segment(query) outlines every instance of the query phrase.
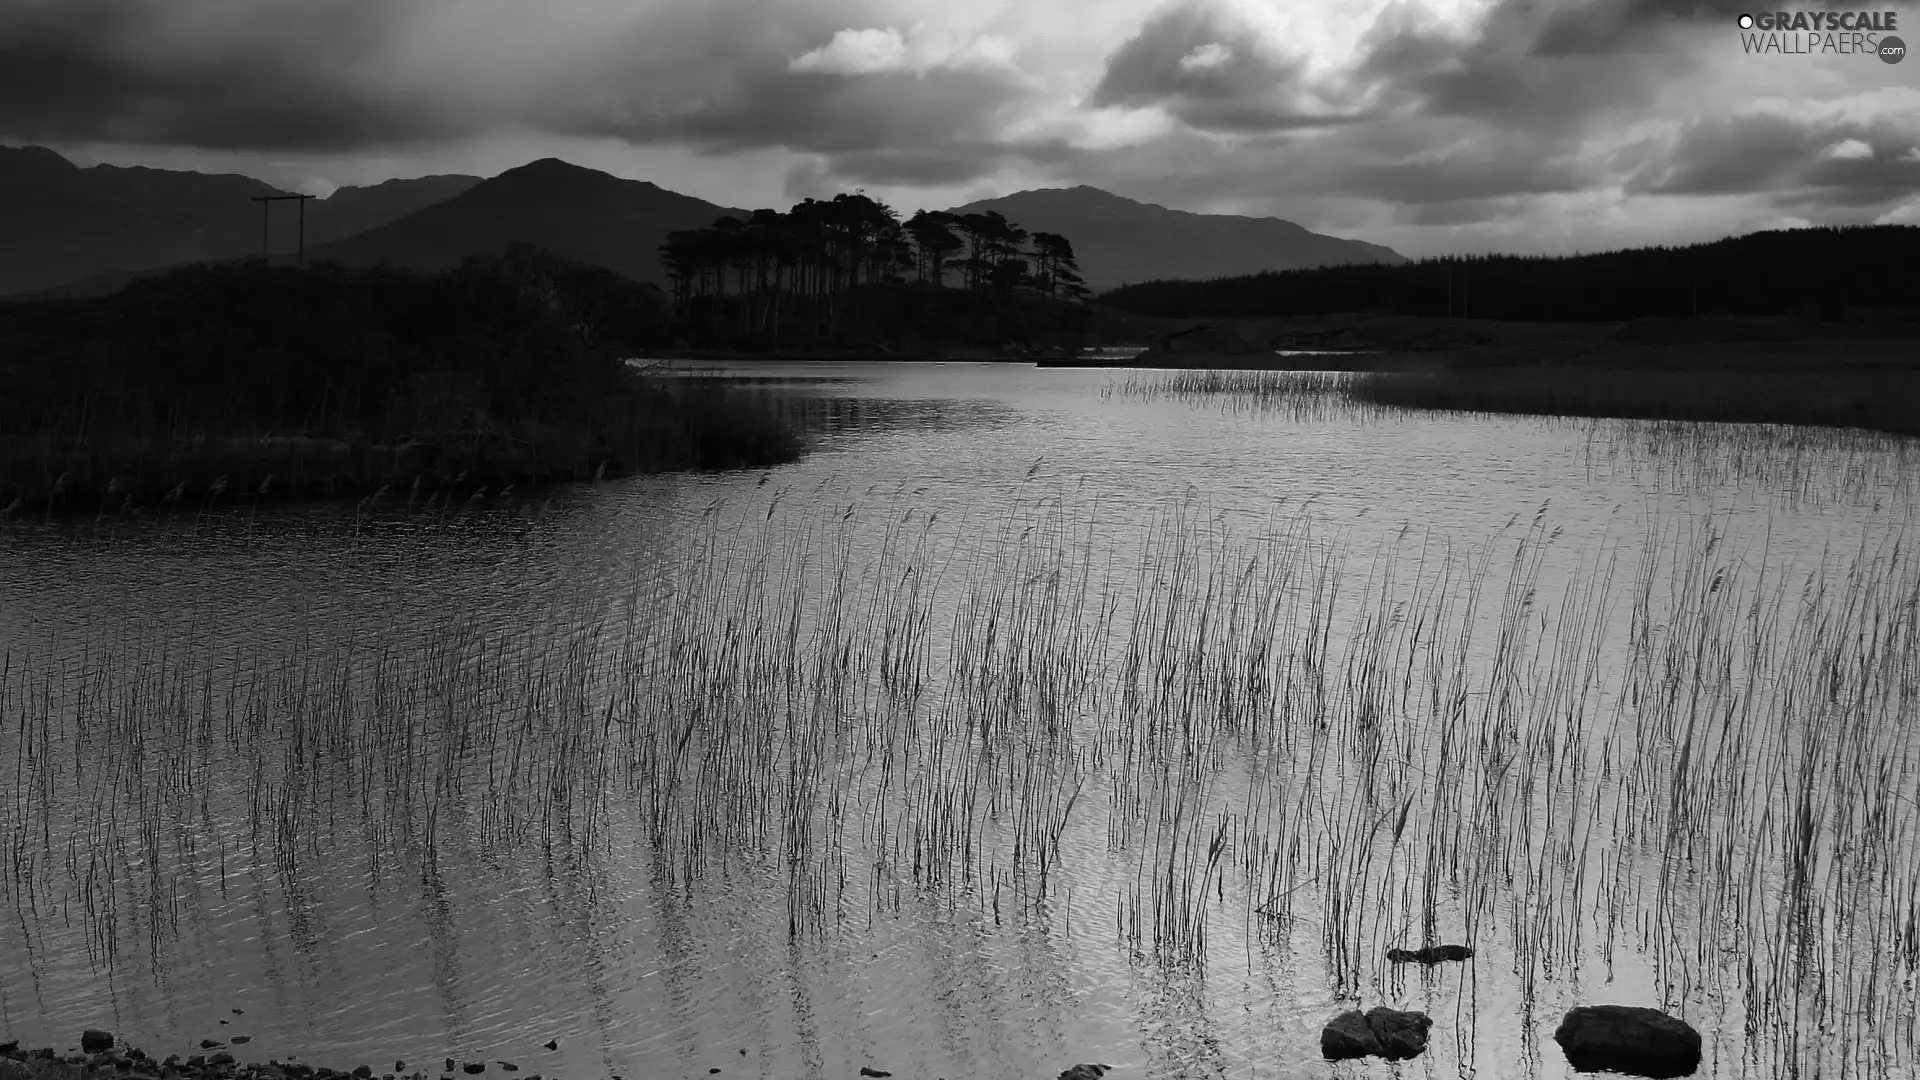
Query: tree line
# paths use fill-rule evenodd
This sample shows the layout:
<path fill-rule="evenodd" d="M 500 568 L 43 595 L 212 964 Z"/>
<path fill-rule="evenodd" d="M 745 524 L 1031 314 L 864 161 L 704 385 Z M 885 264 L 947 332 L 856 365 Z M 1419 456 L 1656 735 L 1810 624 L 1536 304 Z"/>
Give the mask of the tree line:
<path fill-rule="evenodd" d="M 1101 302 L 1135 314 L 1182 318 L 1244 318 L 1362 312 L 1429 317 L 1460 317 L 1518 321 L 1625 321 L 1649 317 L 1795 315 L 1833 320 L 1850 308 L 1876 309 L 1909 318 L 1920 311 L 1920 226 L 1854 226 L 1769 231 L 1687 246 L 1659 246 L 1565 256 L 1474 255 L 1430 258 L 1399 265 L 1365 264 L 1272 272 L 1202 281 L 1150 281 L 1103 293 Z"/>
<path fill-rule="evenodd" d="M 958 214 L 924 210 L 903 221 L 897 211 L 859 191 L 825 200 L 805 199 L 788 211 L 757 209 L 744 219 L 723 215 L 707 228 L 671 232 L 659 251 L 669 274 L 674 309 L 685 334 L 711 342 L 747 343 L 834 342 L 888 335 L 901 329 L 902 315 L 920 320 L 922 332 L 962 337 L 986 335 L 1025 337 L 1046 327 L 1033 325 L 1036 306 L 1064 323 L 1074 321 L 1064 310 L 1082 306 L 1088 295 L 1071 243 L 1063 235 L 1020 228 L 996 212 Z M 991 325 L 966 331 L 964 316 L 982 314 Z M 956 290 L 968 294 L 964 303 L 946 295 Z"/>
<path fill-rule="evenodd" d="M 795 458 L 800 444 L 784 423 L 715 387 L 672 384 L 638 375 L 626 360 L 669 341 L 671 315 L 664 292 L 603 267 L 569 261 L 524 243 L 496 255 L 468 257 L 459 267 L 439 272 L 320 263 L 301 269 L 253 261 L 197 264 L 145 279 L 107 297 L 0 302 L 0 494 L 0 509 L 78 499 L 95 506 L 244 484 L 249 490 L 307 480 L 366 492 L 411 478 L 470 487 L 661 468 L 758 466 Z"/>
<path fill-rule="evenodd" d="M 387 267 L 349 268 L 325 262 L 301 269 L 247 262 L 198 264 L 139 281 L 108 297 L 0 303 L 0 371 L 11 391 L 0 403 L 0 434 L 28 434 L 70 425 L 69 437 L 85 439 L 91 427 L 161 437 L 199 433 L 306 432 L 334 435 L 356 432 L 382 437 L 433 421 L 474 425 L 474 417 L 573 425 L 628 389 L 624 357 L 662 343 L 670 320 L 661 291 L 600 267 L 569 262 L 522 243 L 497 256 L 471 257 L 459 268 L 433 274 Z M 418 412 L 462 414 L 428 418 Z"/>

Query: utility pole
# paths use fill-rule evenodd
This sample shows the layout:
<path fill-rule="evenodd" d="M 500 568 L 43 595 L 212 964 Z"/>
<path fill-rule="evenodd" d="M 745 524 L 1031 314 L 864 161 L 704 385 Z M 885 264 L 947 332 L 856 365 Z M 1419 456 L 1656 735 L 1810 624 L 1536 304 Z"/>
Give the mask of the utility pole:
<path fill-rule="evenodd" d="M 251 201 L 261 202 L 263 211 L 262 226 L 262 261 L 269 260 L 268 218 L 271 203 L 278 201 L 296 200 L 299 204 L 297 253 L 298 265 L 304 266 L 304 206 L 306 201 L 316 197 L 308 194 L 281 194 L 251 197 Z"/>

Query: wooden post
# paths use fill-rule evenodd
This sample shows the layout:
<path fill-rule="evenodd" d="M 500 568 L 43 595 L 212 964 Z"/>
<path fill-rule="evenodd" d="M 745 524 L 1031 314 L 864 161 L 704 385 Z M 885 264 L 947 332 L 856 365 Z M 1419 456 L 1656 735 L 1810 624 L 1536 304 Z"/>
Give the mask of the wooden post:
<path fill-rule="evenodd" d="M 269 261 L 268 213 L 271 202 L 290 200 L 298 200 L 300 207 L 299 216 L 297 257 L 299 265 L 304 266 L 304 205 L 306 201 L 316 197 L 308 194 L 283 194 L 251 197 L 253 201 L 261 202 L 263 209 L 262 238 L 262 261 Z"/>

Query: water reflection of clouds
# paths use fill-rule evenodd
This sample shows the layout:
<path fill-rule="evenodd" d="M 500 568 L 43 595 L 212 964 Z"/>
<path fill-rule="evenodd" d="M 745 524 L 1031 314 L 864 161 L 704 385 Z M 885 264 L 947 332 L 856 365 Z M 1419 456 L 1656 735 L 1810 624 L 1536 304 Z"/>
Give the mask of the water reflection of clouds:
<path fill-rule="evenodd" d="M 460 515 L 330 534 L 269 513 L 187 535 L 132 533 L 105 544 L 9 536 L 0 549 L 0 615 L 81 632 L 80 618 L 147 620 L 124 640 L 138 647 L 226 639 L 269 646 L 306 621 L 342 641 L 373 627 L 446 635 L 448 667 L 485 655 L 424 709 L 407 696 L 441 684 L 396 681 L 394 700 L 366 702 L 424 726 L 490 711 L 491 695 L 542 684 L 588 636 L 548 628 L 573 605 L 606 599 L 613 630 L 633 601 L 642 628 L 687 617 L 680 600 L 771 555 L 770 577 L 919 565 L 938 572 L 925 603 L 935 635 L 952 626 L 969 583 L 1039 604 L 1054 568 L 1089 576 L 1087 600 L 1022 615 L 1017 625 L 1064 633 L 1142 585 L 1191 606 L 1210 565 L 1275 567 L 1288 618 L 1322 586 L 1321 565 L 1343 571 L 1327 625 L 1331 664 L 1347 663 L 1353 628 L 1409 610 L 1466 620 L 1445 602 L 1477 595 L 1494 619 L 1509 581 L 1555 629 L 1516 618 L 1550 680 L 1520 680 L 1539 739 L 1559 738 L 1574 705 L 1603 718 L 1622 691 L 1637 547 L 1710 577 L 1710 596 L 1737 612 L 1779 592 L 1765 558 L 1839 577 L 1853 550 L 1873 552 L 1907 520 L 1903 488 L 1884 491 L 1887 506 L 1818 515 L 1781 510 L 1768 489 L 1743 493 L 1728 479 L 1789 458 L 1713 456 L 1699 488 L 1649 475 L 1634 442 L 1605 454 L 1575 426 L 1518 418 L 1431 417 L 1365 424 L 1310 417 L 1283 423 L 1096 397 L 1098 373 L 899 369 L 839 391 L 831 380 L 777 379 L 739 391 L 784 400 L 840 436 L 829 453 L 765 471 L 643 477 L 545 494 L 539 523 Z M 446 873 L 428 878 L 410 855 L 373 858 L 367 814 L 349 785 L 317 851 L 302 852 L 296 888 L 274 888 L 271 857 L 232 861 L 255 877 L 227 901 L 213 877 L 193 889 L 173 983 L 160 995 L 137 962 L 104 979 L 89 971 L 83 931 L 49 917 L 24 933 L 0 924 L 0 976 L 31 942 L 59 990 L 40 1001 L 0 1000 L 31 1040 L 113 1000 L 134 1028 L 168 1035 L 245 990 L 281 1006 L 248 1010 L 261 1055 L 326 1047 L 349 1062 L 402 1043 L 512 1058 L 549 1033 L 563 1037 L 552 1066 L 570 1074 L 683 1075 L 732 1062 L 753 1075 L 849 1074 L 870 1061 L 902 1075 L 1052 1075 L 1064 1060 L 1104 1060 L 1153 1077 L 1252 1072 L 1312 1059 L 1318 1024 L 1339 1009 L 1317 957 L 1320 928 L 1278 939 L 1230 893 L 1210 914 L 1223 979 L 1141 967 L 1114 945 L 1117 885 L 1135 885 L 1138 851 L 1115 847 L 1105 811 L 1122 794 L 1096 774 L 1059 838 L 1066 924 L 1023 933 L 967 903 L 902 889 L 868 909 L 858 847 L 848 931 L 828 943 L 788 941 L 786 880 L 761 861 L 706 877 L 698 893 L 661 886 L 660 867 L 687 852 L 654 840 L 629 781 L 607 802 L 607 844 L 555 873 L 568 850 L 453 831 L 439 840 Z M 1654 995 L 1652 962 L 1627 950 L 1603 987 L 1573 975 L 1522 996 L 1497 951 L 1474 970 L 1486 996 L 1405 979 L 1416 1002 L 1459 1021 L 1428 1058 L 1433 1074 L 1525 1061 L 1537 1043 L 1524 1010 L 1550 1014 L 1584 993 Z M 244 836 L 251 761 L 211 744 L 214 833 Z M 1843 497 L 1864 477 L 1829 447 L 1806 446 L 1808 470 L 1762 475 Z M 503 742 L 497 749 L 515 798 L 536 800 L 558 762 Z M 1265 758 L 1219 774 L 1217 790 L 1236 800 L 1277 763 Z M 1428 747 L 1424 729 L 1392 726 L 1386 763 Z M 447 798 L 433 775 L 402 775 L 390 797 Z M 720 575 L 676 574 L 687 550 L 711 543 Z M 1494 635 L 1440 639 L 1480 671 Z M 289 688 L 308 676 L 269 647 L 263 676 Z M 735 702 L 687 695 L 669 707 L 736 717 Z M 469 809 L 481 825 L 520 805 L 505 796 Z M 1183 586 L 1171 581 L 1182 536 L 1196 565 Z M 1240 841 L 1287 829 L 1253 813 Z M 1412 645 L 1387 657 L 1434 677 Z M 1589 642 L 1579 667 L 1555 659 L 1567 642 Z M 1483 709 L 1489 690 L 1476 680 L 1459 699 Z M 1618 554 L 1622 567 L 1607 590 L 1597 568 Z M 322 677 L 342 664 L 308 653 Z M 91 803 L 65 801 L 84 825 Z"/>
<path fill-rule="evenodd" d="M 867 396 L 842 396 L 755 388 L 735 392 L 759 404 L 806 435 L 853 436 L 884 434 L 949 434 L 1001 428 L 1017 422 L 1022 413 L 1008 403 L 978 398 L 952 398 L 893 399 Z"/>

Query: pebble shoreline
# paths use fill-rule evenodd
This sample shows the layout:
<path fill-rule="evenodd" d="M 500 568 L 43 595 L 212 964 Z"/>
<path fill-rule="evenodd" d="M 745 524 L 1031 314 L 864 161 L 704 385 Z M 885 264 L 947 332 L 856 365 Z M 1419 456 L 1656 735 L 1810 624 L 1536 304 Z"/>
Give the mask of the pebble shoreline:
<path fill-rule="evenodd" d="M 250 1036 L 236 1036 L 226 1041 L 203 1039 L 200 1048 L 216 1052 L 156 1059 L 137 1047 L 118 1048 L 112 1034 L 90 1029 L 82 1034 L 80 1051 L 62 1052 L 50 1047 L 23 1051 L 17 1040 L 0 1044 L 0 1080 L 52 1080 L 79 1075 L 116 1075 L 129 1080 L 374 1080 L 434 1080 L 434 1074 L 422 1070 L 405 1071 L 405 1061 L 395 1061 L 394 1071 L 378 1073 L 366 1063 L 342 1070 L 275 1059 L 265 1063 L 239 1063 L 226 1046 L 250 1041 Z M 458 1071 L 476 1075 L 488 1071 L 489 1062 L 465 1062 Z M 455 1080 L 455 1060 L 449 1057 L 438 1080 Z M 506 1072 L 519 1072 L 517 1063 L 493 1062 Z M 532 1072 L 519 1080 L 544 1080 L 542 1074 Z M 557 1045 L 549 1042 L 547 1049 L 557 1049 Z"/>
<path fill-rule="evenodd" d="M 83 1080 L 110 1075 L 128 1080 L 375 1080 L 435 1080 L 435 1074 L 423 1070 L 405 1071 L 405 1061 L 396 1061 L 392 1072 L 376 1073 L 370 1065 L 362 1064 L 344 1070 L 275 1059 L 265 1063 L 241 1063 L 224 1047 L 249 1041 L 251 1036 L 235 1036 L 224 1042 L 207 1038 L 199 1044 L 204 1051 L 219 1048 L 213 1054 L 173 1055 L 157 1060 L 139 1048 L 116 1048 L 116 1038 L 108 1032 L 90 1029 L 82 1033 L 80 1051 L 61 1052 L 53 1048 L 21 1049 L 18 1040 L 0 1043 L 0 1080 Z M 448 1057 L 436 1080 L 458 1080 L 457 1074 L 479 1075 L 488 1071 L 489 1063 L 481 1060 L 456 1065 L 456 1059 Z M 1061 1072 L 1059 1080 L 1098 1080 L 1111 1066 L 1080 1064 Z M 860 1068 L 862 1078 L 888 1078 L 893 1073 L 868 1066 Z M 505 1072 L 518 1073 L 520 1066 L 508 1061 L 491 1062 Z M 544 1080 L 542 1074 L 532 1073 L 516 1080 Z M 547 1051 L 558 1050 L 557 1040 L 543 1044 Z M 709 1075 L 722 1074 L 722 1068 L 708 1068 Z M 610 1080 L 624 1080 L 616 1074 Z"/>

